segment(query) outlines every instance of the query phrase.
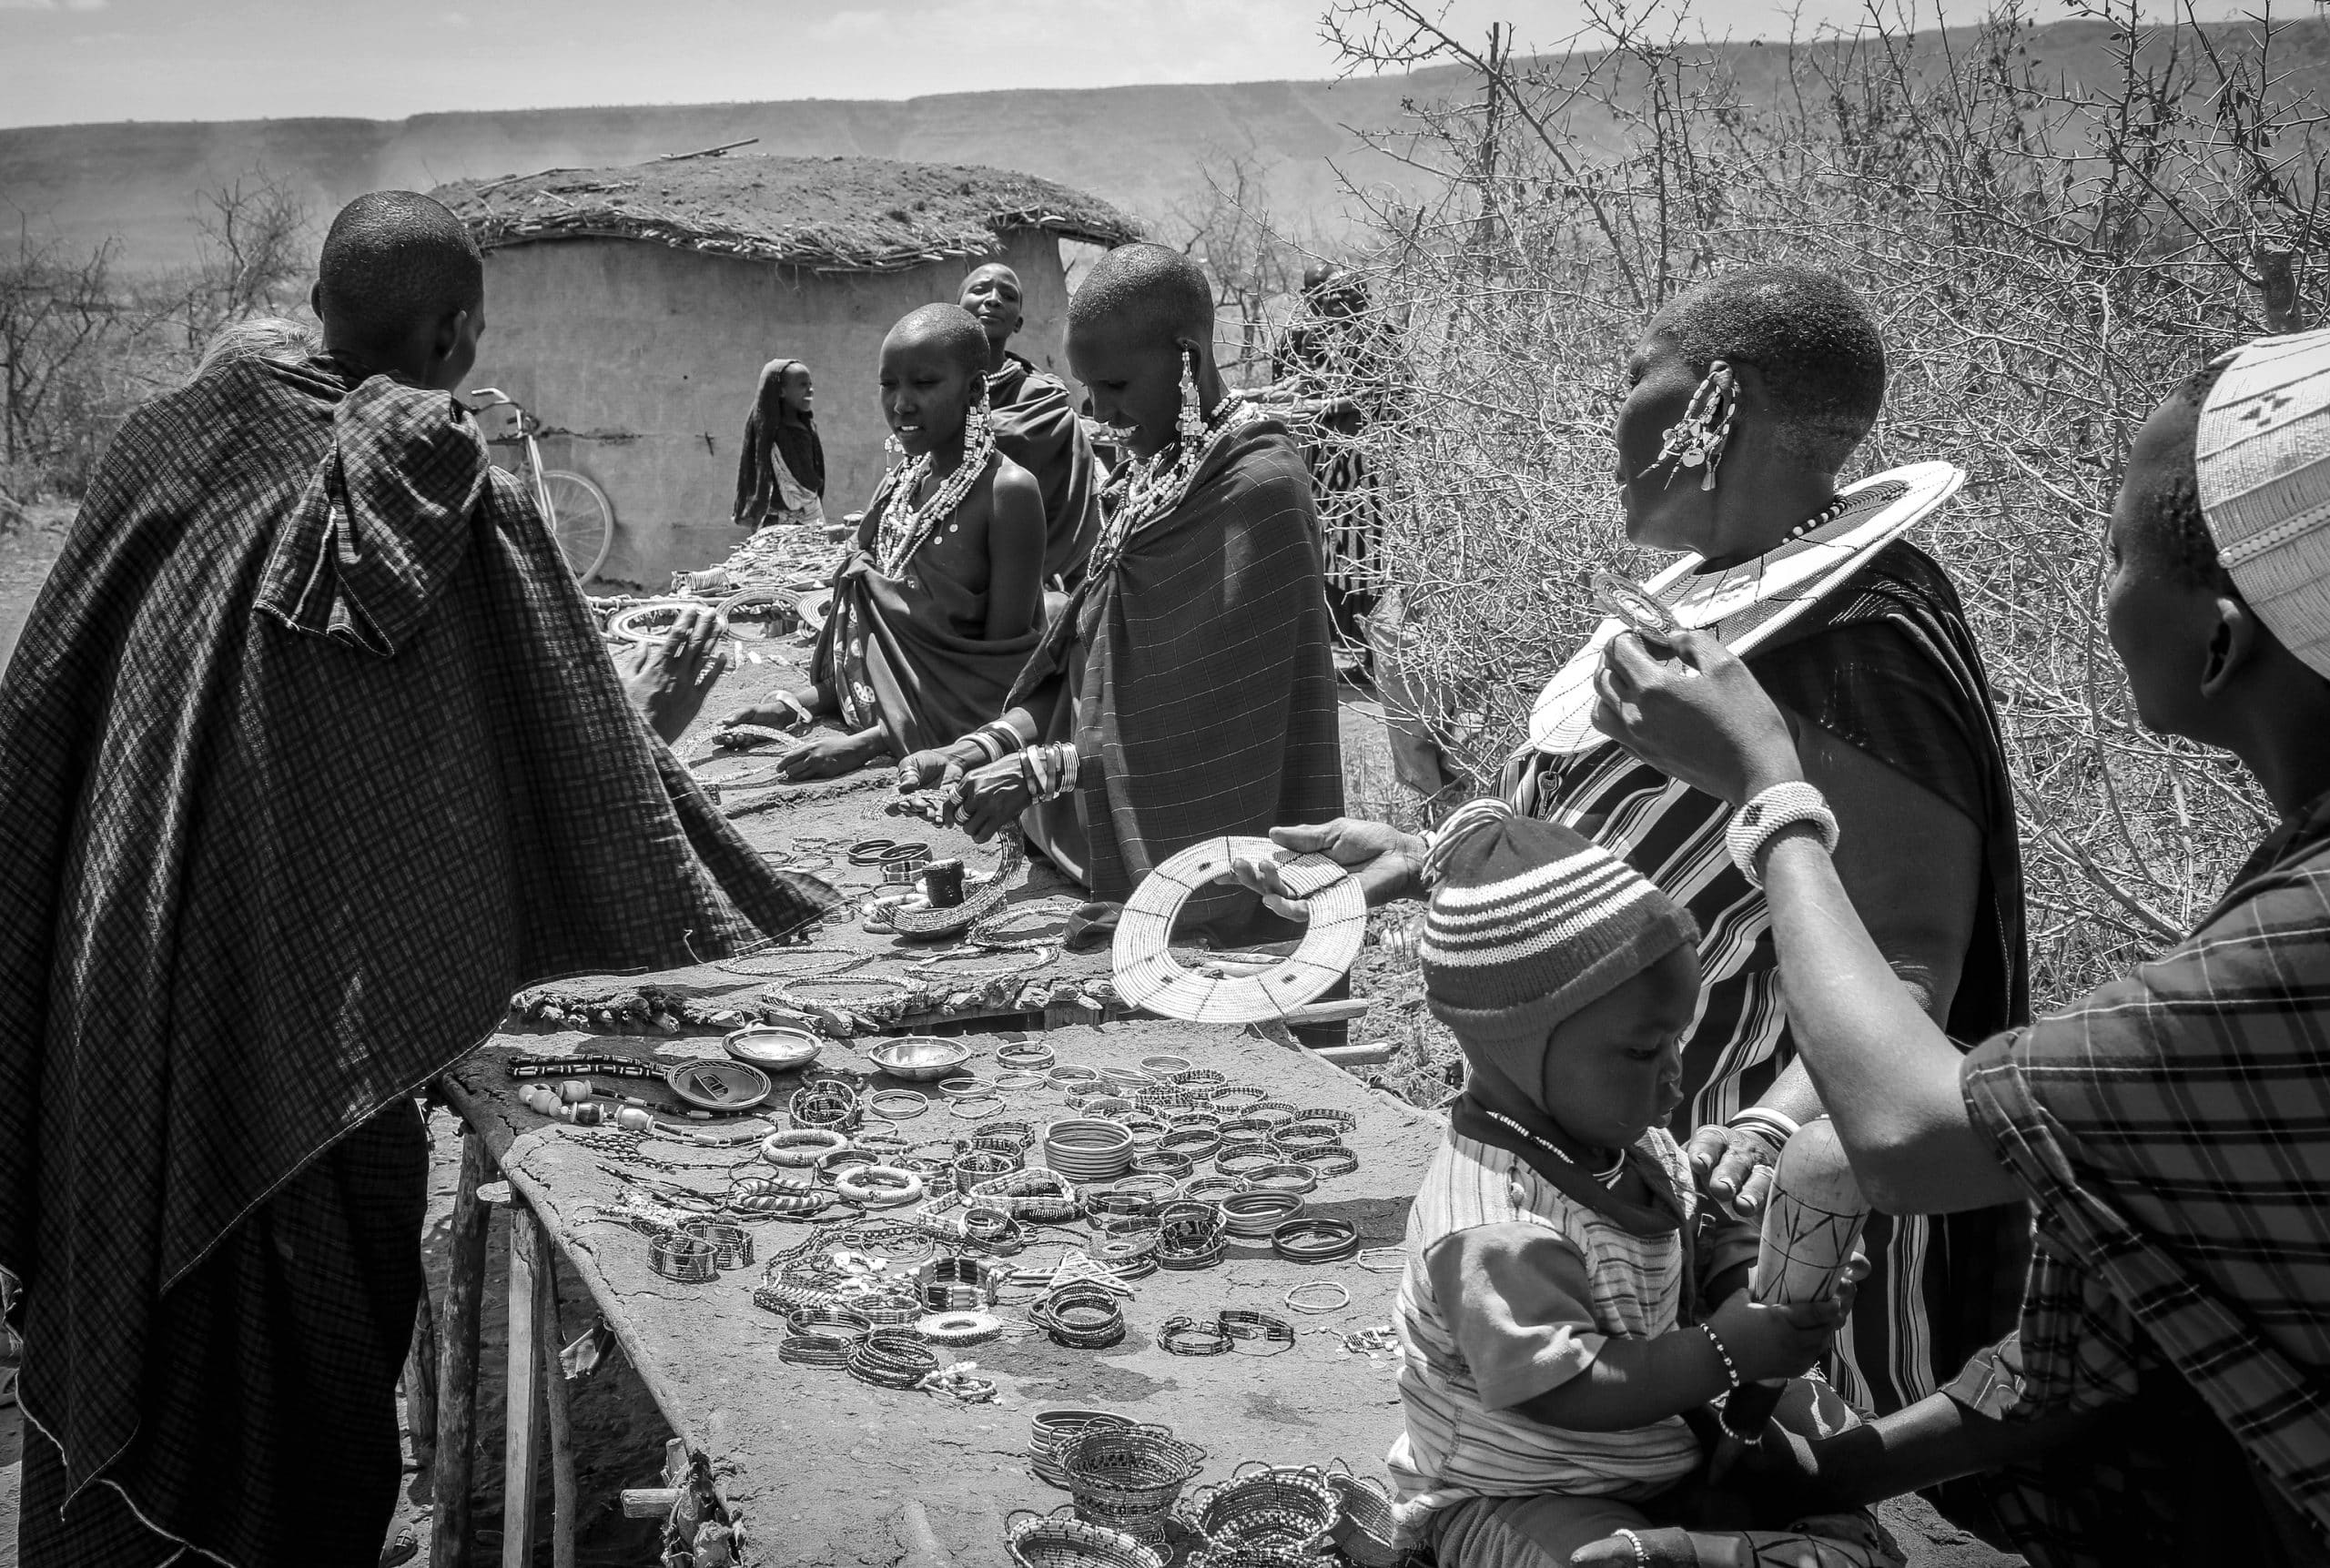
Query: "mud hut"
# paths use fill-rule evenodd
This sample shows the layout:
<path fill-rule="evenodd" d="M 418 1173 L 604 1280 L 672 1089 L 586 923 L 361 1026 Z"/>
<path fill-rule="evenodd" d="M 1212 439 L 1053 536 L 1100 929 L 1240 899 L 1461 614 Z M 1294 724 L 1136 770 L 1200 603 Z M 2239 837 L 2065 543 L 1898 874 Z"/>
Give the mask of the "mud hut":
<path fill-rule="evenodd" d="M 500 386 L 542 420 L 544 463 L 593 479 L 613 501 L 616 538 L 599 578 L 661 589 L 672 572 L 722 560 L 742 537 L 729 521 L 741 431 L 764 361 L 780 355 L 806 361 L 817 380 L 817 420 L 827 455 L 826 513 L 835 519 L 861 508 L 879 473 L 884 434 L 875 380 L 879 342 L 891 323 L 914 307 L 955 298 L 963 275 L 984 260 L 1013 265 L 1024 283 L 1027 326 L 1013 346 L 1040 366 L 1066 373 L 1059 348 L 1067 298 L 1060 241 L 1119 245 L 1135 234 L 1129 218 L 1099 200 L 1041 178 L 983 167 L 927 165 L 869 158 L 797 158 L 728 154 L 605 169 L 568 169 L 443 187 L 432 193 L 465 219 L 488 254 L 487 329 L 471 384 Z"/>

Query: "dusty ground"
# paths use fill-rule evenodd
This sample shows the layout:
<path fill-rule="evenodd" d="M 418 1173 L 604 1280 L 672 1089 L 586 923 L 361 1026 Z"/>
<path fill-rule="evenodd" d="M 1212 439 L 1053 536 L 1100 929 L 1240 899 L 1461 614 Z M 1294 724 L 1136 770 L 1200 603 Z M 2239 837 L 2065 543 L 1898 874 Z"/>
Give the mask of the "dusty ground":
<path fill-rule="evenodd" d="M 618 1354 L 593 1377 L 574 1386 L 574 1419 L 584 1512 L 581 1525 L 581 1561 L 606 1568 L 654 1562 L 653 1525 L 620 1518 L 613 1505 L 617 1488 L 648 1482 L 659 1467 L 666 1431 L 636 1376 Z M 1399 1047 L 1393 1061 L 1368 1075 L 1422 1100 L 1443 1080 L 1446 1047 L 1426 1025 L 1409 961 L 1371 945 L 1359 971 L 1362 990 L 1381 999 L 1353 1039 L 1392 1038 Z M 504 1329 L 501 1304 L 506 1280 L 506 1227 L 497 1224 L 490 1243 L 477 1467 L 478 1546 L 498 1558 L 501 1497 L 501 1389 Z M 38 587 L 58 550 L 70 509 L 46 506 L 0 538 L 0 661 L 12 652 Z M 1356 696 L 1346 703 L 1346 758 L 1353 809 L 1383 814 L 1399 801 L 1382 744 L 1380 711 Z M 1916 1568 L 1981 1568 L 2017 1562 L 1990 1552 L 1915 1504 L 1887 1511 Z M 435 1290 L 443 1286 L 442 1231 L 450 1217 L 457 1147 L 452 1118 L 441 1111 L 431 1119 L 438 1144 L 425 1247 Z M 15 1410 L 0 1406 L 0 1568 L 14 1568 L 18 1439 Z M 410 1471 L 392 1538 L 409 1529 L 427 1552 L 429 1502 L 424 1478 Z M 561 1318 L 570 1336 L 590 1327 L 595 1311 L 571 1273 L 562 1282 Z M 863 1562 L 886 1565 L 901 1560 L 905 1548 L 886 1540 L 866 1543 Z M 764 672 L 746 671 L 731 680 L 743 692 Z M 714 703 L 714 712 L 738 693 L 724 692 Z"/>

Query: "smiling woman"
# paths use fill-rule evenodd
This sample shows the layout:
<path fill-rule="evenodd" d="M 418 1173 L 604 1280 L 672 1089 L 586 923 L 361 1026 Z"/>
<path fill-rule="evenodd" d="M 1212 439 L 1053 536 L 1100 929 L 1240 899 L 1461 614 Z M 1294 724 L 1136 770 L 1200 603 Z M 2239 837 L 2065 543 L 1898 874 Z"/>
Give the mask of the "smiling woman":
<path fill-rule="evenodd" d="M 886 753 L 899 756 L 957 737 L 993 713 L 1036 642 L 1042 597 L 1046 518 L 1035 479 L 997 450 L 987 396 L 988 337 L 977 319 L 956 306 L 933 304 L 901 319 L 882 344 L 879 376 L 881 406 L 897 456 L 868 503 L 854 551 L 834 578 L 834 609 L 813 655 L 810 687 L 788 694 L 783 707 L 740 709 L 728 723 L 787 728 L 802 709 L 814 715 L 837 715 L 843 727 L 808 740 L 776 760 L 786 778 L 816 778 L 849 772 Z"/>

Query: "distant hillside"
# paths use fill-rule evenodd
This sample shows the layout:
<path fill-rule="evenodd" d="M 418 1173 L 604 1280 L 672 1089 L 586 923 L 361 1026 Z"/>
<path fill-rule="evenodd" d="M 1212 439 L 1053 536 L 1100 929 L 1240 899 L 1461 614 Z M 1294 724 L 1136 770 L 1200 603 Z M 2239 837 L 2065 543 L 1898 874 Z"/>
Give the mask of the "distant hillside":
<path fill-rule="evenodd" d="M 1463 72 L 1439 69 L 1409 76 L 949 95 L 896 101 L 814 101 L 660 106 L 614 106 L 421 116 L 397 122 L 348 119 L 100 124 L 0 130 L 0 198 L 83 244 L 117 235 L 126 270 L 160 269 L 191 260 L 195 194 L 260 164 L 305 190 L 320 217 L 363 190 L 520 174 L 550 167 L 621 165 L 757 136 L 756 152 L 804 156 L 856 155 L 993 165 L 1049 177 L 1093 193 L 1139 215 L 1158 216 L 1204 190 L 1201 164 L 1210 147 L 1249 151 L 1266 177 L 1274 207 L 1338 229 L 1347 205 L 1342 180 L 1410 186 L 1414 173 L 1363 148 L 1351 129 L 1395 126 L 1406 96 L 1428 100 L 1468 89 Z M 2030 55 L 2072 80 L 2102 83 L 2112 75 L 2106 26 L 2066 22 L 2030 34 Z M 2330 87 L 2330 30 L 2315 25 L 2283 33 L 2275 49 L 2285 92 Z M 1769 93 L 1785 66 L 1786 48 L 1747 43 L 1725 46 L 1750 101 Z M 2246 34 L 2230 25 L 2213 29 L 2236 48 Z M 1927 58 L 1945 35 L 1927 35 L 1918 44 Z"/>

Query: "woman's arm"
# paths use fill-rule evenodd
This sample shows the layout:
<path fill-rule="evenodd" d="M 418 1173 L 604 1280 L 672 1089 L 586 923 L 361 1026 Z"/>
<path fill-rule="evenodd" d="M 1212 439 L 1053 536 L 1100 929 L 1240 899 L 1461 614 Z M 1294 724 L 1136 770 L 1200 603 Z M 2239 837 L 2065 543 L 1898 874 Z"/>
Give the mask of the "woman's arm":
<path fill-rule="evenodd" d="M 989 566 L 986 637 L 998 641 L 1022 636 L 1036 623 L 1043 592 L 1042 573 L 1046 545 L 1046 521 L 1040 491 L 1032 476 L 1015 463 L 1000 460 L 993 483 L 988 540 Z"/>
<path fill-rule="evenodd" d="M 2016 1200 L 2024 1196 L 1972 1124 L 1959 1086 L 1961 1056 L 1903 984 L 1864 926 L 1829 855 L 1808 825 L 1781 833 L 1764 853 L 1765 887 L 1795 1042 L 1874 1207 L 1893 1213 L 1949 1212 Z M 1749 671 L 1712 636 L 1694 632 L 1677 638 L 1672 659 L 1655 659 L 1633 635 L 1616 638 L 1606 654 L 1595 723 L 1656 767 L 1736 805 L 1780 783 L 1802 781 L 1807 774 L 1786 723 Z"/>

